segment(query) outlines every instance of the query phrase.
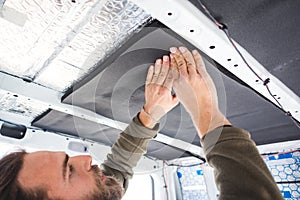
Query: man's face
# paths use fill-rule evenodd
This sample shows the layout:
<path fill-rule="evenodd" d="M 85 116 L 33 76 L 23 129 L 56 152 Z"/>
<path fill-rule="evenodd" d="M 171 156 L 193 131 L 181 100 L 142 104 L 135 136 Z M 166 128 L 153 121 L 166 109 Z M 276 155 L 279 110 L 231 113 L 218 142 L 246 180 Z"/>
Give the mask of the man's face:
<path fill-rule="evenodd" d="M 43 188 L 47 189 L 49 197 L 58 197 L 62 199 L 71 200 L 81 199 L 87 195 L 96 192 L 100 192 L 107 187 L 108 181 L 111 186 L 111 178 L 104 176 L 99 168 L 91 165 L 93 159 L 89 156 L 82 156 L 70 157 L 63 152 L 53 152 L 42 151 L 38 152 L 25 154 L 23 166 L 19 174 L 18 179 L 22 187 L 30 189 L 31 188 Z M 121 189 L 119 183 L 117 187 Z"/>

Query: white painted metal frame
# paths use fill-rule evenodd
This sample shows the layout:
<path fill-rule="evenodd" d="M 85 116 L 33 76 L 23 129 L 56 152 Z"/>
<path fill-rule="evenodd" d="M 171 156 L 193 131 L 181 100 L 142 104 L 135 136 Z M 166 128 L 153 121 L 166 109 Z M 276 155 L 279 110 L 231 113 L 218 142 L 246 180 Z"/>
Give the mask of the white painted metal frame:
<path fill-rule="evenodd" d="M 231 44 L 223 31 L 221 30 L 198 9 L 188 1 L 178 0 L 130 0 L 142 8 L 152 16 L 164 24 L 205 53 L 247 84 L 262 95 L 278 106 L 276 102 L 269 93 L 261 81 L 256 82 L 257 78 L 246 65 Z M 268 84 L 272 93 L 277 95 L 277 99 L 286 111 L 290 111 L 294 118 L 300 121 L 300 98 L 284 84 L 270 73 L 253 57 L 244 49 L 240 45 L 235 42 L 238 48 L 244 56 L 248 63 L 263 80 L 270 78 L 271 82 Z"/>
<path fill-rule="evenodd" d="M 34 83 L 30 83 L 26 82 L 19 78 L 8 75 L 0 72 L 0 89 L 4 90 L 11 93 L 11 95 L 17 94 L 18 95 L 25 96 L 42 104 L 46 104 L 51 109 L 75 116 L 80 118 L 101 124 L 120 130 L 124 130 L 128 125 L 128 124 L 114 120 L 108 118 L 88 110 L 75 106 L 61 103 L 61 98 L 63 94 L 54 90 L 38 85 Z M 172 138 L 160 133 L 158 133 L 154 140 L 161 142 L 170 146 L 190 152 L 197 155 L 204 156 L 202 148 L 200 147 L 181 140 Z M 29 126 L 31 125 L 31 119 L 27 119 L 19 115 L 13 114 L 6 112 L 0 112 L 1 116 L 6 120 L 16 123 L 20 123 L 19 119 L 21 119 L 22 124 Z"/>

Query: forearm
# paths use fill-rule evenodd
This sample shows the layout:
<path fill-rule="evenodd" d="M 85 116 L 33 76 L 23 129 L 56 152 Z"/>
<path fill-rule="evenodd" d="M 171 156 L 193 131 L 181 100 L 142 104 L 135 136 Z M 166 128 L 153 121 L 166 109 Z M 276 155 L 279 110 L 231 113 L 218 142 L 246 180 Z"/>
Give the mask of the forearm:
<path fill-rule="evenodd" d="M 281 194 L 269 170 L 260 155 L 254 143 L 250 138 L 249 133 L 241 129 L 230 127 L 225 127 L 223 128 L 218 128 L 206 135 L 201 141 L 203 147 L 209 164 L 214 168 L 216 181 L 218 187 L 220 192 L 220 199 L 277 199 L 283 199 Z"/>
<path fill-rule="evenodd" d="M 111 175 L 116 177 L 119 181 L 123 183 L 125 182 L 124 187 L 126 188 L 128 183 L 128 179 L 132 177 L 133 173 L 133 169 L 137 164 L 140 159 L 146 151 L 147 149 L 148 142 L 157 134 L 159 125 L 158 124 L 152 129 L 146 128 L 140 121 L 136 116 L 130 125 L 122 132 L 117 140 L 111 149 L 111 153 L 107 155 L 107 159 L 102 165 L 103 170 L 106 175 Z"/>
<path fill-rule="evenodd" d="M 206 106 L 202 106 L 202 110 L 200 110 L 198 111 L 198 115 L 193 113 L 191 114 L 190 114 L 193 120 L 194 125 L 197 131 L 200 138 L 204 137 L 208 132 L 210 132 L 218 127 L 226 125 L 231 125 L 231 124 L 227 118 L 220 112 L 218 108 L 210 108 L 212 107 L 208 105 Z M 200 116 L 198 117 L 193 117 L 195 116 Z"/>

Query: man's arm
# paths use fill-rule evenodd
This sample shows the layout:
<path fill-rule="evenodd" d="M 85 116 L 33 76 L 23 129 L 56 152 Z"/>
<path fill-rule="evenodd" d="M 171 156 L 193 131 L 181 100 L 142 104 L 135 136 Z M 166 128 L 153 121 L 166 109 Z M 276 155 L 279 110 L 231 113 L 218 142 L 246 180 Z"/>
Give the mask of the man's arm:
<path fill-rule="evenodd" d="M 128 186 L 128 181 L 133 175 L 133 169 L 142 156 L 146 151 L 148 142 L 157 134 L 159 127 L 158 123 L 161 118 L 178 104 L 178 100 L 177 97 L 171 94 L 171 89 L 173 82 L 173 70 L 170 69 L 169 57 L 164 55 L 163 60 L 160 59 L 156 60 L 155 65 L 149 68 L 146 80 L 145 89 L 145 104 L 138 116 L 133 119 L 132 123 L 128 126 L 124 132 L 122 132 L 116 142 L 111 149 L 111 153 L 107 155 L 107 160 L 103 163 L 102 167 L 104 174 L 113 176 L 118 179 L 125 189 L 126 190 Z"/>
<path fill-rule="evenodd" d="M 108 176 L 114 176 L 122 184 L 126 191 L 129 179 L 133 176 L 133 169 L 136 165 L 144 153 L 146 152 L 148 143 L 157 133 L 159 128 L 159 124 L 156 124 L 154 128 L 148 128 L 143 125 L 140 120 L 139 115 L 134 118 L 129 126 L 125 130 L 125 131 L 120 134 L 119 137 L 111 149 L 111 153 L 107 155 L 107 159 L 102 165 L 102 169 L 104 174 Z"/>
<path fill-rule="evenodd" d="M 189 113 L 198 132 L 208 162 L 214 169 L 215 176 L 217 185 L 220 191 L 220 199 L 236 200 L 247 199 L 283 199 L 283 198 L 273 178 L 266 165 L 262 159 L 254 143 L 250 138 L 250 134 L 243 130 L 232 127 L 230 123 L 220 111 L 218 107 L 217 92 L 214 84 L 211 78 L 207 72 L 203 61 L 200 55 L 196 50 L 192 53 L 182 46 L 181 48 L 171 48 L 171 64 L 177 67 L 178 77 L 174 82 L 174 89 L 180 101 Z"/>
<path fill-rule="evenodd" d="M 283 198 L 268 168 L 259 153 L 253 140 L 251 140 L 250 135 L 247 131 L 233 127 L 219 127 L 205 135 L 201 140 L 201 141 L 208 163 L 214 168 L 216 183 L 220 192 L 220 199 L 226 199 L 230 200 L 239 199 L 270 199 L 275 200 Z"/>

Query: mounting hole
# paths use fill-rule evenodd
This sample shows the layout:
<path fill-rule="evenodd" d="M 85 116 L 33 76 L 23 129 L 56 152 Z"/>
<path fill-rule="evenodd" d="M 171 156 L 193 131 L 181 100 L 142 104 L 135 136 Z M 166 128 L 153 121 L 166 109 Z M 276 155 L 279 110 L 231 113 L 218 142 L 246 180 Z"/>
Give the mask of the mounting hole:
<path fill-rule="evenodd" d="M 279 99 L 281 99 L 281 97 L 276 98 Z"/>
<path fill-rule="evenodd" d="M 295 111 L 295 113 L 298 113 L 298 111 Z"/>
<path fill-rule="evenodd" d="M 228 58 L 230 59 L 227 59 L 227 61 L 231 61 L 233 59 Z"/>
<path fill-rule="evenodd" d="M 212 49 L 215 49 L 215 46 L 211 46 L 208 48 Z"/>
<path fill-rule="evenodd" d="M 234 67 L 238 67 L 238 64 L 235 64 Z"/>
<path fill-rule="evenodd" d="M 19 96 L 15 94 L 15 95 L 12 96 L 17 97 Z"/>
<path fill-rule="evenodd" d="M 35 132 L 35 130 L 32 130 L 32 132 Z"/>
<path fill-rule="evenodd" d="M 29 98 L 26 100 L 30 101 L 32 99 Z"/>
<path fill-rule="evenodd" d="M 275 94 L 272 96 L 276 97 L 278 95 Z"/>
<path fill-rule="evenodd" d="M 71 0 L 72 3 L 76 3 L 76 0 Z"/>
<path fill-rule="evenodd" d="M 66 140 L 69 140 L 69 138 L 66 138 Z"/>
<path fill-rule="evenodd" d="M 168 16 L 172 16 L 172 13 L 170 12 L 169 11 Z"/>
<path fill-rule="evenodd" d="M 195 30 L 190 30 L 191 33 L 195 32 L 193 31 Z"/>
<path fill-rule="evenodd" d="M 254 81 L 257 82 L 259 82 L 259 80 Z"/>

